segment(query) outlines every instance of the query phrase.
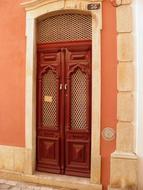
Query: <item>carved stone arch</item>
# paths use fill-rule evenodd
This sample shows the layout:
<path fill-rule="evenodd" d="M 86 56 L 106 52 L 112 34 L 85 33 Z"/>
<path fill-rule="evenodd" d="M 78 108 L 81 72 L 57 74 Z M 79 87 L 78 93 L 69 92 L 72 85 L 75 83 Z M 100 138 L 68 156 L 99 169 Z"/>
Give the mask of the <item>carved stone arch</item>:
<path fill-rule="evenodd" d="M 100 104 L 101 94 L 101 49 L 101 43 L 100 39 L 102 26 L 102 0 L 96 0 L 96 2 L 100 3 L 100 8 L 96 10 L 91 11 L 87 10 L 87 5 L 92 2 L 89 0 L 59 0 L 61 1 L 55 0 L 32 0 L 21 4 L 26 9 L 26 88 L 25 101 L 26 99 L 25 108 L 25 125 L 26 133 L 25 131 L 26 151 L 26 160 L 29 160 L 26 163 L 26 168 L 25 174 L 33 174 L 35 171 L 35 163 L 36 141 L 36 96 L 36 20 L 42 17 L 47 14 L 51 14 L 56 11 L 57 12 L 61 10 L 65 11 L 69 11 L 78 12 L 86 14 L 91 14 L 92 18 L 92 82 L 92 127 L 92 131 L 91 138 L 92 136 L 91 147 L 91 172 L 90 179 L 91 183 L 100 184 L 101 172 L 100 142 L 100 110 L 101 102 Z"/>

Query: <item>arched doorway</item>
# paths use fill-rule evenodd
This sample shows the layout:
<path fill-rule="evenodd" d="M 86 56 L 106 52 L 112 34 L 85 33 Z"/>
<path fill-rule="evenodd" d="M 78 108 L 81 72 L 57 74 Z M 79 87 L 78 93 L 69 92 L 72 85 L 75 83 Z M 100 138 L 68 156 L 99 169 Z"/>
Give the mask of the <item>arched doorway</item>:
<path fill-rule="evenodd" d="M 92 17 L 92 85 L 91 83 L 92 89 L 92 101 L 91 124 L 91 151 L 90 182 L 93 186 L 92 182 L 96 184 L 100 184 L 101 174 L 101 167 L 100 144 L 100 123 L 101 117 L 100 119 L 101 99 L 101 40 L 102 18 L 102 9 L 89 11 L 87 8 L 88 0 L 74 1 L 68 1 L 62 0 L 58 1 L 52 0 L 45 0 L 43 1 L 36 0 L 28 2 L 22 4 L 26 11 L 26 45 L 27 43 L 26 50 L 26 88 L 25 109 L 26 107 L 25 114 L 25 124 L 26 130 L 25 134 L 26 144 L 26 159 L 28 160 L 26 173 L 29 174 L 35 174 L 36 148 L 36 141 L 35 143 L 36 137 L 36 99 L 36 67 L 37 63 L 36 59 L 37 55 L 36 46 L 36 21 L 41 17 L 49 13 L 50 14 L 53 12 L 61 10 L 67 10 L 86 12 L 90 13 Z M 101 0 L 99 0 L 100 5 L 102 6 Z M 78 178 L 77 181 L 78 184 Z"/>
<path fill-rule="evenodd" d="M 40 18 L 37 23 L 37 42 L 38 40 L 37 49 L 38 56 L 37 63 L 37 139 L 37 170 L 42 171 L 71 175 L 90 177 L 90 166 L 91 144 L 91 80 L 92 66 L 91 51 L 92 29 L 92 19 L 91 15 L 85 12 L 71 11 L 66 10 L 48 14 L 45 18 Z"/>

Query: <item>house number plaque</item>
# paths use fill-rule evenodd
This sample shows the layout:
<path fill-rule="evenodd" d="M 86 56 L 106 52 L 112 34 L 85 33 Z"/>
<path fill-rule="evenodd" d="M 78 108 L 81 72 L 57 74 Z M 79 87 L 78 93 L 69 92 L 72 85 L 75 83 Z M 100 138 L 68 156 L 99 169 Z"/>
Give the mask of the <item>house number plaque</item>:
<path fill-rule="evenodd" d="M 51 103 L 53 100 L 52 96 L 44 96 L 44 101 L 47 102 Z"/>
<path fill-rule="evenodd" d="M 100 9 L 100 3 L 90 3 L 92 4 L 88 4 L 87 7 L 88 10 L 95 10 Z"/>

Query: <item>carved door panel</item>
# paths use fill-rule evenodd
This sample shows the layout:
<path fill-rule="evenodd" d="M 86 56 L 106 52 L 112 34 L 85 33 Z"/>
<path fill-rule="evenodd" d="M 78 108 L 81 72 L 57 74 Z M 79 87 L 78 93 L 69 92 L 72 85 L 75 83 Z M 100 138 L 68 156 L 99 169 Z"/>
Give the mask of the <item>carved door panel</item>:
<path fill-rule="evenodd" d="M 37 75 L 38 81 L 38 91 L 37 96 L 38 94 L 37 108 L 38 112 L 37 117 L 38 117 L 37 128 L 37 170 L 57 173 L 61 173 L 60 160 L 60 148 L 59 150 L 60 144 L 60 114 L 59 116 L 60 108 L 59 104 L 60 94 L 59 90 L 60 80 L 60 64 L 61 54 L 59 50 L 51 51 L 51 52 L 47 50 L 40 51 L 39 49 L 38 54 L 38 77 Z"/>
<path fill-rule="evenodd" d="M 38 61 L 37 84 L 37 165 L 37 170 L 42 171 L 71 175 L 88 177 L 90 173 L 90 132 L 91 118 L 90 117 L 91 105 L 91 46 L 89 42 L 78 42 L 74 43 L 49 44 L 38 47 Z"/>
<path fill-rule="evenodd" d="M 71 175 L 85 176 L 88 177 L 90 172 L 90 130 L 91 120 L 90 116 L 91 108 L 90 109 L 91 101 L 91 62 L 91 52 L 90 48 L 85 46 L 86 47 L 79 47 L 79 49 L 71 48 L 66 49 L 66 82 L 67 86 L 66 91 L 66 132 L 65 131 L 66 137 L 66 160 L 65 173 Z"/>

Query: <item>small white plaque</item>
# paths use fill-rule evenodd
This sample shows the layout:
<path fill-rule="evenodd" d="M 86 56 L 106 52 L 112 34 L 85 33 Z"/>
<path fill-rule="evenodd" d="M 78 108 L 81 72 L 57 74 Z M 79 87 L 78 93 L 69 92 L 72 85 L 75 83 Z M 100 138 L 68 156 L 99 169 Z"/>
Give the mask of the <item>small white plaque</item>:
<path fill-rule="evenodd" d="M 44 101 L 47 102 L 51 103 L 53 100 L 52 96 L 44 96 Z"/>

